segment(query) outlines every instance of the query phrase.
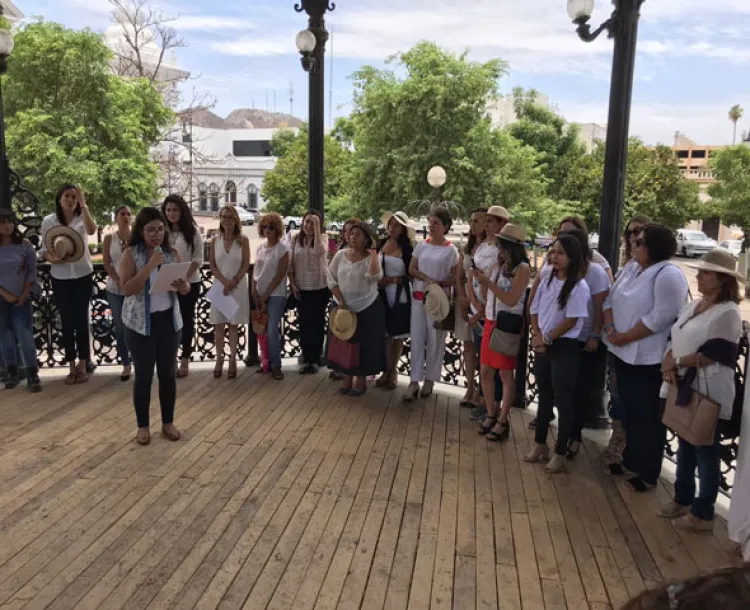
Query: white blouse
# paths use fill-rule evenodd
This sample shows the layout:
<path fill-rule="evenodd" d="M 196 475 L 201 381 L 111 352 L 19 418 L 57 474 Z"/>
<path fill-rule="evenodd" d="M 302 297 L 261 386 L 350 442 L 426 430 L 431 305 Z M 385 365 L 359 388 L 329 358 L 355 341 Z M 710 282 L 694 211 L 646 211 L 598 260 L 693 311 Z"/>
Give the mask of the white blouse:
<path fill-rule="evenodd" d="M 337 286 L 343 295 L 346 308 L 356 313 L 367 309 L 378 297 L 378 282 L 383 276 L 382 267 L 377 275 L 370 275 L 369 270 L 370 257 L 366 256 L 363 260 L 356 262 L 351 262 L 347 256 L 348 248 L 337 253 L 333 259 L 328 271 L 329 276 L 328 285 L 332 291 Z"/>
<path fill-rule="evenodd" d="M 497 246 L 491 243 L 485 242 L 480 244 L 472 258 L 476 267 L 487 275 L 490 275 L 490 270 L 498 264 L 498 256 L 499 250 Z M 481 285 L 474 277 L 472 284 L 475 296 L 478 302 L 484 304 L 484 299 L 483 290 Z M 472 305 L 471 310 L 474 315 L 478 312 Z"/>
<path fill-rule="evenodd" d="M 627 332 L 641 321 L 653 334 L 641 340 L 619 347 L 612 345 L 604 338 L 612 354 L 628 364 L 643 366 L 661 364 L 670 330 L 688 299 L 688 284 L 681 270 L 668 262 L 662 262 L 642 270 L 639 264 L 628 265 L 622 271 L 605 301 L 604 310 L 612 310 L 616 332 Z"/>
<path fill-rule="evenodd" d="M 85 228 L 83 214 L 76 215 L 68 226 L 80 234 L 83 240 L 84 246 L 84 254 L 78 261 L 71 263 L 51 264 L 50 271 L 52 277 L 58 280 L 65 280 L 78 279 L 89 275 L 93 273 L 93 265 L 88 247 L 88 235 Z M 41 230 L 41 238 L 42 246 L 40 250 L 40 256 L 43 256 L 47 251 L 45 245 L 45 238 L 48 231 L 54 227 L 61 225 L 56 214 L 50 214 L 43 219 Z"/>
<path fill-rule="evenodd" d="M 112 267 L 118 271 L 123 252 L 127 247 L 127 243 L 122 241 L 116 231 L 111 234 L 109 242 L 109 254 Z M 120 288 L 111 277 L 107 277 L 106 291 L 116 295 L 122 295 Z"/>
<path fill-rule="evenodd" d="M 531 307 L 530 314 L 538 316 L 538 324 L 542 334 L 547 335 L 560 325 L 566 319 L 577 319 L 575 326 L 561 337 L 575 339 L 579 337 L 584 321 L 588 314 L 588 303 L 590 296 L 588 286 L 584 280 L 579 280 L 570 294 L 564 309 L 559 308 L 558 299 L 565 282 L 555 277 L 550 280 L 552 269 L 548 266 L 541 273 L 540 283 Z"/>
<path fill-rule="evenodd" d="M 733 343 L 739 343 L 742 332 L 742 320 L 739 306 L 733 302 L 717 304 L 696 317 L 692 317 L 699 301 L 694 301 L 686 306 L 671 331 L 671 350 L 675 360 L 698 352 L 705 343 L 712 339 L 724 339 Z M 721 405 L 720 415 L 721 419 L 730 419 L 735 396 L 734 368 L 715 363 L 698 370 L 698 374 L 692 386 L 694 390 L 708 396 Z M 662 397 L 667 397 L 668 385 L 664 384 L 662 388 Z M 683 368 L 678 371 L 679 375 L 684 375 L 687 370 Z"/>
<path fill-rule="evenodd" d="M 597 263 L 593 262 L 589 265 L 586 276 L 584 279 L 589 289 L 591 297 L 588 304 L 588 315 L 585 321 L 579 338 L 582 342 L 586 342 L 593 333 L 595 310 L 593 297 L 609 291 L 611 287 L 611 283 L 608 275 L 602 266 Z"/>
<path fill-rule="evenodd" d="M 253 278 L 256 283 L 256 288 L 259 294 L 265 294 L 276 276 L 281 260 L 289 251 L 289 245 L 284 241 L 280 241 L 270 249 L 266 242 L 259 246 L 256 253 L 256 260 L 253 269 Z M 269 296 L 281 296 L 285 297 L 287 293 L 287 275 L 285 275 L 282 280 Z"/>
<path fill-rule="evenodd" d="M 408 298 L 407 291 L 409 290 L 409 286 L 406 280 L 407 272 L 406 266 L 401 256 L 389 256 L 381 253 L 381 267 L 385 278 L 404 278 L 404 283 L 401 288 L 400 303 L 408 303 Z M 387 300 L 390 307 L 394 306 L 399 286 L 395 284 L 387 284 L 385 290 Z"/>
<path fill-rule="evenodd" d="M 459 256 L 458 252 L 454 246 L 448 242 L 440 246 L 429 243 L 429 241 L 420 241 L 415 248 L 412 256 L 417 259 L 418 263 L 417 267 L 420 272 L 432 279 L 439 282 L 449 279 L 452 269 L 458 264 Z M 422 292 L 426 290 L 426 285 L 424 281 L 415 279 L 413 282 L 413 290 Z"/>
<path fill-rule="evenodd" d="M 176 249 L 180 256 L 181 262 L 190 262 L 197 263 L 198 267 L 195 273 L 188 278 L 188 282 L 192 284 L 201 282 L 200 269 L 204 261 L 203 252 L 204 247 L 203 240 L 200 230 L 196 227 L 196 233 L 193 242 L 193 248 L 191 250 L 185 238 L 181 232 L 174 232 L 170 234 L 170 243 Z"/>
<path fill-rule="evenodd" d="M 513 314 L 522 315 L 524 311 L 525 303 L 525 290 L 521 295 L 515 305 L 509 306 L 497 298 L 492 290 L 488 289 L 487 294 L 486 314 L 491 321 L 496 321 L 498 312 L 505 311 Z M 506 277 L 501 268 L 496 266 L 494 270 L 490 275 L 490 279 L 499 287 L 501 291 L 507 292 L 511 292 L 513 278 Z M 522 266 L 520 264 L 516 270 Z M 528 266 L 524 263 L 521 264 Z"/>

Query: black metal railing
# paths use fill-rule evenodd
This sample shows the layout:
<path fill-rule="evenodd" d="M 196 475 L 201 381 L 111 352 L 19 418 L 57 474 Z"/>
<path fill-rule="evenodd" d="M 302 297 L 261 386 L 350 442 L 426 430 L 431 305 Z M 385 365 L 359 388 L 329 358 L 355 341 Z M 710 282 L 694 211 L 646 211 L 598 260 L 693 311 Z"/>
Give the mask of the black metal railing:
<path fill-rule="evenodd" d="M 52 367 L 63 364 L 64 356 L 61 347 L 61 329 L 59 317 L 52 293 L 49 265 L 40 265 L 38 275 L 42 290 L 40 299 L 35 303 L 34 313 L 35 337 L 40 367 Z M 93 355 L 96 365 L 118 364 L 114 327 L 110 310 L 105 293 L 107 275 L 102 265 L 95 266 L 94 290 L 91 306 Z M 204 265 L 201 271 L 202 277 L 201 293 L 196 310 L 196 331 L 194 340 L 193 361 L 210 361 L 216 359 L 216 351 L 213 327 L 210 323 L 210 304 L 204 296 L 213 282 L 208 265 Z M 529 348 L 528 327 L 518 360 L 517 379 L 517 406 L 525 407 L 536 399 L 537 391 L 534 370 L 534 351 Z M 442 371 L 442 382 L 457 386 L 464 384 L 463 365 L 463 344 L 451 333 L 447 342 Z M 739 438 L 721 438 L 721 461 L 722 465 L 721 488 L 727 495 L 732 488 Z M 296 311 L 290 308 L 286 313 L 282 322 L 283 346 L 283 357 L 288 358 L 300 356 L 299 326 Z M 251 328 L 243 326 L 240 330 L 238 355 L 257 354 L 255 338 Z M 410 348 L 407 340 L 398 369 L 401 373 L 408 374 L 410 367 Z M 748 343 L 743 334 L 739 372 L 744 382 L 748 348 Z M 665 451 L 666 457 L 673 460 L 677 449 L 677 438 L 670 432 Z"/>

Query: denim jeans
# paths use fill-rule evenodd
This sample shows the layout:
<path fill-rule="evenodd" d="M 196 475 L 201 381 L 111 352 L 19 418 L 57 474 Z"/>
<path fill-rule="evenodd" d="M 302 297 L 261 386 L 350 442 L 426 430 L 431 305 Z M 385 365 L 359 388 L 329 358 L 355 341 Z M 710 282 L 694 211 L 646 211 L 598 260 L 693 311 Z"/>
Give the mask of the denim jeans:
<path fill-rule="evenodd" d="M 32 303 L 28 302 L 20 307 L 9 303 L 0 297 L 0 349 L 6 367 L 19 365 L 17 346 L 20 346 L 21 352 L 29 374 L 37 373 L 37 363 L 36 348 L 33 335 Z"/>
<path fill-rule="evenodd" d="M 281 330 L 280 326 L 286 307 L 286 296 L 270 296 L 267 301 L 268 326 L 267 328 L 269 351 L 269 364 L 272 370 L 281 368 Z"/>
<path fill-rule="evenodd" d="M 122 310 L 125 296 L 119 295 L 106 291 L 107 300 L 110 306 L 117 344 L 117 352 L 123 366 L 131 366 L 131 359 L 128 347 L 126 342 L 122 317 Z"/>
<path fill-rule="evenodd" d="M 691 513 L 696 517 L 703 520 L 712 520 L 714 516 L 714 507 L 719 492 L 720 482 L 720 437 L 718 427 L 714 444 L 707 446 L 694 446 L 680 437 L 677 455 L 677 466 L 674 501 L 683 506 L 691 506 Z M 697 466 L 700 490 L 696 497 L 695 472 Z"/>

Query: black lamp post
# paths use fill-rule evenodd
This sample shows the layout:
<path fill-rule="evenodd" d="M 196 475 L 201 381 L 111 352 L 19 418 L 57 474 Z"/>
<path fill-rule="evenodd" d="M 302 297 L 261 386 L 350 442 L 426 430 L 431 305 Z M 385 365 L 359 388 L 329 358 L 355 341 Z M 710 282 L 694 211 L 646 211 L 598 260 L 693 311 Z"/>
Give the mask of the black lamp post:
<path fill-rule="evenodd" d="M 299 32 L 296 38 L 296 45 L 302 56 L 302 65 L 304 70 L 309 73 L 309 195 L 309 207 L 324 214 L 324 84 L 325 46 L 329 36 L 325 26 L 324 14 L 335 9 L 335 5 L 327 0 L 302 0 L 294 6 L 297 12 L 305 12 L 309 15 L 308 29 Z"/>
<path fill-rule="evenodd" d="M 619 264 L 620 241 L 628 147 L 628 138 L 638 24 L 640 7 L 644 0 L 612 0 L 615 8 L 609 19 L 592 32 L 588 22 L 594 9 L 594 0 L 568 0 L 568 13 L 577 27 L 578 36 L 585 42 L 593 42 L 605 29 L 614 41 L 614 49 L 606 142 L 599 239 L 599 251 L 608 260 L 615 272 Z"/>
<path fill-rule="evenodd" d="M 0 210 L 6 211 L 12 210 L 11 173 L 6 153 L 4 116 L 2 102 L 2 91 L 0 88 Z M 14 42 L 10 30 L 0 29 L 0 76 L 4 75 L 7 71 L 7 66 L 8 58 L 14 47 Z M 2 8 L 0 5 L 0 18 L 2 18 Z"/>

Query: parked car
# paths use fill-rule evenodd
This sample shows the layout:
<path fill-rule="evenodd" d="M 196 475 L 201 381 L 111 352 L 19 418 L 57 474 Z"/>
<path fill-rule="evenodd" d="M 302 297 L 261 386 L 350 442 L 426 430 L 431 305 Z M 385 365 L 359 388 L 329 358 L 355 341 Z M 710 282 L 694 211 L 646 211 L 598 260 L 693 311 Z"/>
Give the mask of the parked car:
<path fill-rule="evenodd" d="M 719 247 L 727 250 L 731 252 L 735 258 L 738 258 L 741 253 L 743 240 L 725 240 L 719 244 Z"/>
<path fill-rule="evenodd" d="M 534 240 L 534 244 L 538 247 L 544 249 L 548 249 L 554 241 L 553 237 L 549 235 L 538 235 Z"/>
<path fill-rule="evenodd" d="M 704 232 L 693 230 L 681 229 L 677 231 L 676 237 L 678 248 L 678 254 L 690 258 L 702 256 L 717 247 L 717 242 L 707 236 Z"/>
<path fill-rule="evenodd" d="M 254 215 L 249 211 L 241 207 L 236 207 L 236 210 L 239 216 L 242 225 L 250 226 L 254 224 L 256 219 Z"/>
<path fill-rule="evenodd" d="M 327 226 L 327 230 L 335 232 L 341 232 L 343 229 L 343 224 L 345 223 L 338 221 L 330 221 Z"/>
<path fill-rule="evenodd" d="M 296 230 L 302 226 L 302 217 L 288 216 L 283 218 L 284 227 L 288 230 Z"/>

